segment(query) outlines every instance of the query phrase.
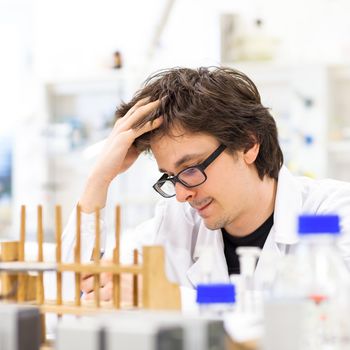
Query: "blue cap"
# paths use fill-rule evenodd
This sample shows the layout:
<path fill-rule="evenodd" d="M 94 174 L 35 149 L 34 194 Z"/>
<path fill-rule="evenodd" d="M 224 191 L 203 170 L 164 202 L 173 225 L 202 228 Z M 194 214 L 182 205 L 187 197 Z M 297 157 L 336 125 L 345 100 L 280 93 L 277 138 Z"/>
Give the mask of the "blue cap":
<path fill-rule="evenodd" d="M 217 303 L 235 303 L 236 300 L 235 285 L 231 284 L 199 284 L 197 287 L 197 297 L 196 301 L 200 304 Z"/>
<path fill-rule="evenodd" d="M 300 215 L 298 219 L 298 231 L 300 235 L 315 234 L 340 234 L 339 215 Z"/>

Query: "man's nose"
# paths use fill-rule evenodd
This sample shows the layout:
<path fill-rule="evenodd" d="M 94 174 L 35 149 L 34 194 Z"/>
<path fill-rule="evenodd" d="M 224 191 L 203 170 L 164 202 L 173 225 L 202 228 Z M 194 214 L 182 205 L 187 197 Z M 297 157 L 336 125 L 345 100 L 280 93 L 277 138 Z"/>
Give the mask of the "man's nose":
<path fill-rule="evenodd" d="M 188 201 L 193 198 L 195 192 L 194 188 L 188 188 L 183 185 L 180 183 L 176 183 L 175 186 L 176 197 L 177 201 L 181 202 L 185 202 Z"/>

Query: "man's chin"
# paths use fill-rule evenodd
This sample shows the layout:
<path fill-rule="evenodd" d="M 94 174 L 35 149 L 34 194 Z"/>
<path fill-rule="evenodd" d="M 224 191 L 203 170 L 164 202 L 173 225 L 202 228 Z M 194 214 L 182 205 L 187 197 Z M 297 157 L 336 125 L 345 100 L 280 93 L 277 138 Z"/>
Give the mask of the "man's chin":
<path fill-rule="evenodd" d="M 203 219 L 204 224 L 206 227 L 207 228 L 211 230 L 215 230 L 220 229 L 224 226 L 220 225 L 222 224 L 218 222 L 214 222 L 211 220 Z"/>

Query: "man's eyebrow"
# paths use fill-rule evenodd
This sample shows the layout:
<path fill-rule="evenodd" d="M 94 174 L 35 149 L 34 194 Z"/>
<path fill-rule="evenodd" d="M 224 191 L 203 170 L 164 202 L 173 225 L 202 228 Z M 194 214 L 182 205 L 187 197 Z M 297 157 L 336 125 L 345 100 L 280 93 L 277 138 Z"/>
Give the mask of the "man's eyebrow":
<path fill-rule="evenodd" d="M 179 168 L 180 167 L 185 163 L 194 159 L 199 159 L 197 158 L 203 157 L 203 153 L 199 154 L 188 154 L 184 156 L 177 161 L 175 163 L 175 168 Z M 161 168 L 158 170 L 163 173 L 167 173 L 167 171 Z"/>

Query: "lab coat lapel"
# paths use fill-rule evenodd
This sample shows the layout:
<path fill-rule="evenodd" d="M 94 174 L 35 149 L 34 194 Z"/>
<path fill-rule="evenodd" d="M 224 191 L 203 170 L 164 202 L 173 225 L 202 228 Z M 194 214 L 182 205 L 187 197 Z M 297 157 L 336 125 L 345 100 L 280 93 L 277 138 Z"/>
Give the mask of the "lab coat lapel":
<path fill-rule="evenodd" d="M 298 242 L 297 227 L 297 218 L 302 209 L 302 195 L 300 186 L 295 177 L 289 172 L 287 168 L 283 166 L 280 171 L 279 175 L 276 195 L 274 217 L 275 237 L 276 243 L 289 244 L 295 244 Z"/>
<path fill-rule="evenodd" d="M 267 238 L 260 256 L 255 272 L 255 278 L 258 280 L 267 280 L 274 274 L 278 260 L 283 256 L 288 253 L 290 248 L 294 246 L 298 243 L 297 228 L 297 216 L 301 213 L 302 203 L 302 196 L 300 186 L 296 180 L 286 167 L 283 166 L 280 171 L 278 180 L 274 214 L 274 224 Z"/>
<path fill-rule="evenodd" d="M 201 247 L 206 246 L 212 247 L 213 251 L 213 269 L 211 278 L 211 282 L 228 282 L 229 279 L 226 261 L 224 254 L 224 246 L 223 241 L 222 234 L 221 230 L 210 230 L 201 222 L 199 229 L 198 236 L 194 252 L 193 260 L 195 261 L 193 265 L 189 268 L 187 272 L 187 276 L 193 285 L 193 286 L 197 286 L 199 283 L 203 283 L 202 265 L 203 261 L 200 259 L 204 259 L 205 257 L 201 255 Z"/>

